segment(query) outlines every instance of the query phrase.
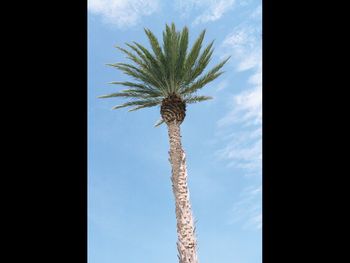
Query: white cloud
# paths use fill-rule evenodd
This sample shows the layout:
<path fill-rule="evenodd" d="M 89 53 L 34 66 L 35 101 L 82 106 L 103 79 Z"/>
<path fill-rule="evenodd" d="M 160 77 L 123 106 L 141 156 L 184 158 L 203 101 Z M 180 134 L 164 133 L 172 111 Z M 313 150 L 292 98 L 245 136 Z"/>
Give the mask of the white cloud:
<path fill-rule="evenodd" d="M 217 86 L 216 91 L 220 91 L 226 88 L 227 86 L 228 88 L 229 83 L 227 79 L 225 79 L 223 80 L 217 84 Z"/>
<path fill-rule="evenodd" d="M 88 0 L 88 9 L 92 14 L 101 15 L 104 21 L 104 22 L 115 25 L 121 28 L 129 27 L 137 24 L 142 16 L 150 15 L 158 10 L 159 5 L 158 0 Z"/>
<path fill-rule="evenodd" d="M 217 136 L 226 145 L 215 153 L 220 159 L 226 161 L 229 167 L 243 170 L 245 176 L 254 176 L 255 185 L 243 189 L 241 195 L 229 213 L 229 223 L 241 223 L 244 229 L 262 229 L 261 195 L 262 189 L 261 184 L 257 185 L 256 180 L 261 181 L 262 167 L 262 62 L 261 24 L 260 22 L 261 16 L 260 7 L 254 9 L 248 14 L 246 20 L 234 28 L 230 34 L 225 38 L 222 45 L 224 56 L 228 54 L 232 55 L 231 63 L 237 73 L 246 72 L 250 74 L 247 78 L 246 85 L 243 90 L 231 95 L 228 99 L 228 111 L 217 123 Z"/>
<path fill-rule="evenodd" d="M 181 15 L 182 16 L 188 16 L 189 14 L 192 10 L 200 7 L 208 2 L 208 0 L 176 0 L 175 5 L 175 9 L 177 9 Z"/>
<path fill-rule="evenodd" d="M 262 149 L 262 132 L 261 125 L 262 121 L 261 92 L 261 87 L 258 86 L 247 92 L 244 92 L 233 97 L 233 102 L 230 110 L 223 118 L 218 121 L 218 125 L 217 136 L 223 137 L 226 142 L 226 146 L 222 149 L 220 149 L 215 153 L 221 160 L 225 160 L 228 162 L 228 166 L 243 169 L 246 175 L 256 174 L 257 175 L 261 175 Z"/>
<path fill-rule="evenodd" d="M 248 71 L 252 72 L 247 81 L 247 87 L 242 91 L 233 95 L 229 100 L 229 111 L 217 122 L 218 132 L 221 136 L 226 133 L 232 134 L 229 139 L 225 148 L 218 151 L 220 158 L 228 161 L 228 165 L 243 169 L 250 173 L 254 169 L 256 174 L 261 174 L 261 167 L 262 145 L 261 141 L 262 133 L 261 127 L 262 121 L 262 56 L 261 33 L 260 24 L 255 25 L 248 20 L 234 28 L 230 34 L 224 40 L 222 46 L 227 52 L 233 56 L 233 62 L 236 72 Z M 249 136 L 252 132 L 256 135 L 253 137 Z M 258 13 L 255 8 L 253 14 Z"/>
<path fill-rule="evenodd" d="M 261 176 L 262 160 L 262 150 L 261 127 L 256 128 L 247 130 L 245 128 L 241 131 L 232 131 L 231 128 L 229 133 L 224 140 L 226 145 L 224 148 L 220 149 L 216 152 L 216 156 L 221 160 L 226 161 L 228 167 L 232 167 L 243 170 L 245 176 Z"/>
<path fill-rule="evenodd" d="M 227 49 L 228 53 L 232 54 L 236 61 L 238 62 L 236 66 L 236 71 L 243 71 L 255 68 L 261 68 L 262 55 L 261 40 L 261 28 L 256 26 L 243 24 L 236 27 L 226 38 L 223 43 L 223 47 Z"/>
<path fill-rule="evenodd" d="M 255 229 L 260 230 L 262 227 L 262 201 L 261 196 L 262 192 L 262 188 L 261 183 L 260 185 L 247 187 L 241 192 L 239 201 L 237 201 L 229 212 L 228 218 L 228 224 L 233 224 L 243 222 L 243 229 Z"/>
<path fill-rule="evenodd" d="M 250 18 L 255 19 L 261 19 L 262 15 L 262 5 L 260 5 L 251 13 Z"/>
<path fill-rule="evenodd" d="M 208 9 L 206 11 L 195 19 L 194 24 L 198 24 L 203 23 L 215 21 L 221 18 L 223 15 L 225 13 L 233 8 L 235 1 L 236 0 L 221 0 L 217 1 L 210 1 L 206 9 Z"/>
<path fill-rule="evenodd" d="M 182 16 L 188 16 L 192 10 L 197 10 L 202 13 L 194 19 L 193 24 L 197 24 L 215 21 L 219 19 L 227 12 L 233 8 L 236 0 L 177 0 L 176 7 L 180 12 Z"/>
<path fill-rule="evenodd" d="M 251 4 L 253 0 L 240 0 L 239 3 L 239 5 L 245 7 L 243 6 L 247 6 Z"/>
<path fill-rule="evenodd" d="M 222 118 L 217 122 L 218 127 L 221 128 L 229 126 L 234 124 L 238 125 L 242 125 L 246 127 L 254 125 L 261 125 L 262 121 L 262 85 L 256 85 L 256 86 L 233 96 L 230 101 L 230 109 L 228 113 Z"/>

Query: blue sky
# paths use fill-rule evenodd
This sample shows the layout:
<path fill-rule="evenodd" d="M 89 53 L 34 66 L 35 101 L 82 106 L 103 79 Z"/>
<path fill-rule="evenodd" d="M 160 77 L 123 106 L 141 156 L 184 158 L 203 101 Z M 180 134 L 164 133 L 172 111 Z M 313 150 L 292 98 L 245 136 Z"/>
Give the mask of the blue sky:
<path fill-rule="evenodd" d="M 168 160 L 168 140 L 166 126 L 154 128 L 154 124 L 160 117 L 158 108 L 151 108 L 129 113 L 126 109 L 111 110 L 112 107 L 120 103 L 121 99 L 97 99 L 97 96 L 120 90 L 119 86 L 106 84 L 112 81 L 128 80 L 127 76 L 104 64 L 125 61 L 125 57 L 113 46 L 136 41 L 149 47 L 143 28 L 150 28 L 159 39 L 166 24 L 174 21 L 179 30 L 187 24 L 190 31 L 190 44 L 203 29 L 207 29 L 205 44 L 215 39 L 215 49 L 209 69 L 229 54 L 233 56 L 224 68 L 225 73 L 198 93 L 213 96 L 214 100 L 189 105 L 186 118 L 181 127 L 183 143 L 187 158 L 190 194 L 197 231 L 199 259 L 201 263 L 258 263 L 262 262 L 261 203 L 261 158 L 261 114 L 261 71 L 261 1 L 245 0 L 186 0 L 165 1 L 155 0 L 89 0 L 88 35 L 88 253 L 89 263 L 143 262 L 162 263 L 177 263 L 175 208 L 170 179 L 171 169 Z"/>

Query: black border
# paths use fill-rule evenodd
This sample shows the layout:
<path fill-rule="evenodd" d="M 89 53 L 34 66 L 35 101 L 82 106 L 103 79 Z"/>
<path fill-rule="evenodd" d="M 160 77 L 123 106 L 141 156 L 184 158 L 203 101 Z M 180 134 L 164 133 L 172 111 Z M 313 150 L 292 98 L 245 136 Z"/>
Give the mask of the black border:
<path fill-rule="evenodd" d="M 318 8 L 310 2 L 309 7 L 305 1 L 301 4 L 282 1 L 263 1 L 263 262 L 315 262 L 317 256 L 322 256 L 324 251 L 315 251 L 311 248 L 323 239 L 315 240 L 311 238 L 321 236 L 317 231 L 317 226 L 322 219 L 311 214 L 315 211 L 322 211 L 319 206 L 322 205 L 319 193 L 314 191 L 321 189 L 318 185 L 324 172 L 316 169 L 322 167 L 322 163 L 313 161 L 321 152 L 315 154 L 312 150 L 320 148 L 316 145 L 323 142 L 318 139 L 318 133 L 324 129 L 312 126 L 317 122 L 318 114 L 309 110 L 318 108 L 315 96 L 324 84 L 316 82 L 316 78 L 323 80 L 323 76 L 313 74 L 313 69 L 317 70 L 320 66 L 318 48 L 323 41 L 318 42 L 313 39 L 321 25 L 316 22 L 316 14 L 323 15 Z M 315 93 L 315 87 L 320 88 Z M 311 201 L 310 196 L 315 197 Z M 313 77 L 310 81 L 309 75 Z"/>
<path fill-rule="evenodd" d="M 10 211 L 4 213 L 12 225 L 5 223 L 5 229 L 9 230 L 8 244 L 14 244 L 14 250 L 10 255 L 11 261 L 16 261 L 19 256 L 25 261 L 46 262 L 87 262 L 87 55 L 87 1 L 75 0 L 68 3 L 58 2 L 34 2 L 22 3 L 5 10 L 17 10 L 5 26 L 11 34 L 5 39 L 12 49 L 3 49 L 3 53 L 11 56 L 11 63 L 7 67 L 15 70 L 7 89 L 12 96 L 3 95 L 3 101 L 8 102 L 6 115 L 10 116 L 11 124 L 7 125 L 11 137 L 3 137 L 4 144 L 9 143 L 8 150 L 4 150 L 7 156 L 14 157 L 12 162 L 4 161 L 9 167 L 6 178 L 10 181 L 2 184 L 4 190 L 9 191 L 6 195 L 6 203 L 10 203 Z M 20 23 L 14 24 L 14 19 Z"/>

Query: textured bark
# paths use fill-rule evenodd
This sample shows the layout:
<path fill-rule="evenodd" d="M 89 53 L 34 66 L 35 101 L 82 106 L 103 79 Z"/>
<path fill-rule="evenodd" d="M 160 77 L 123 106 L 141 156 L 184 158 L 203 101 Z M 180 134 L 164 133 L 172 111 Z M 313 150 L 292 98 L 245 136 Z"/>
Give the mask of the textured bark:
<path fill-rule="evenodd" d="M 171 95 L 166 98 L 163 99 L 160 112 L 163 120 L 167 123 L 169 123 L 175 121 L 179 124 L 181 124 L 184 119 L 186 115 L 186 103 L 177 95 Z"/>
<path fill-rule="evenodd" d="M 187 171 L 186 166 L 185 153 L 182 148 L 180 130 L 180 125 L 175 121 L 167 124 L 170 143 L 169 160 L 172 166 L 172 177 L 171 177 L 174 196 L 175 196 L 176 211 L 177 229 L 178 237 L 177 246 L 179 254 L 179 263 L 198 263 L 196 247 L 197 247 L 194 223 L 189 197 L 189 192 L 187 182 Z"/>

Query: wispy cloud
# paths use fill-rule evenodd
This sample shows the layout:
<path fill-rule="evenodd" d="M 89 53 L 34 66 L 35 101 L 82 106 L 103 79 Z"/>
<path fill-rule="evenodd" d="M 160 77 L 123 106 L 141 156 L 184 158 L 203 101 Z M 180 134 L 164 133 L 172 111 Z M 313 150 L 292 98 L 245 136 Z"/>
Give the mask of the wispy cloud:
<path fill-rule="evenodd" d="M 247 132 L 241 132 L 231 139 L 228 145 L 224 148 L 218 151 L 217 153 L 221 159 L 228 161 L 228 166 L 238 168 L 244 170 L 246 176 L 260 174 L 261 166 L 262 155 L 261 153 L 262 143 L 261 139 L 247 138 L 245 142 L 241 139 L 246 137 Z M 257 129 L 251 133 L 261 133 L 261 130 Z"/>
<path fill-rule="evenodd" d="M 221 159 L 228 160 L 230 166 L 244 169 L 251 173 L 254 169 L 256 174 L 261 174 L 262 144 L 261 142 L 262 132 L 261 126 L 262 122 L 262 59 L 261 36 L 261 24 L 249 23 L 249 18 L 248 20 L 234 28 L 230 34 L 223 41 L 222 48 L 232 55 L 236 72 L 250 71 L 251 73 L 247 80 L 247 88 L 240 92 L 232 95 L 228 102 L 229 111 L 217 122 L 217 131 L 218 135 L 228 138 L 227 145 L 225 148 L 219 150 L 218 153 Z M 257 13 L 258 8 L 253 10 L 252 15 Z M 250 19 L 257 19 L 256 14 Z"/>
<path fill-rule="evenodd" d="M 236 0 L 220 0 L 218 1 L 210 1 L 207 7 L 205 12 L 199 16 L 194 20 L 194 24 L 198 24 L 203 23 L 215 21 L 219 19 L 227 12 L 233 8 L 235 1 Z"/>
<path fill-rule="evenodd" d="M 228 49 L 233 55 L 236 61 L 238 61 L 236 68 L 239 71 L 243 71 L 248 70 L 254 68 L 261 68 L 261 59 L 262 55 L 261 42 L 261 30 L 260 26 L 256 26 L 253 24 L 248 24 L 244 23 L 234 28 L 232 32 L 227 36 L 223 43 L 223 47 Z"/>
<path fill-rule="evenodd" d="M 93 14 L 102 16 L 103 21 L 107 23 L 115 25 L 120 28 L 130 27 L 135 25 L 139 22 L 141 17 L 144 16 L 150 15 L 158 10 L 159 4 L 158 0 L 88 0 L 88 10 Z"/>
<path fill-rule="evenodd" d="M 256 186 L 250 186 L 242 190 L 239 201 L 234 204 L 232 208 L 229 212 L 229 217 L 228 224 L 233 224 L 243 222 L 243 229 L 261 229 L 262 227 L 261 197 L 262 189 L 261 185 Z"/>
<path fill-rule="evenodd" d="M 250 14 L 250 18 L 255 19 L 256 19 L 260 20 L 262 16 L 262 5 L 260 5 L 256 7 L 254 11 Z"/>
<path fill-rule="evenodd" d="M 260 175 L 261 173 L 262 151 L 262 130 L 261 126 L 262 122 L 262 97 L 261 76 L 261 72 L 257 72 L 250 77 L 250 82 L 254 84 L 253 88 L 241 92 L 232 96 L 229 102 L 229 111 L 217 123 L 217 136 L 223 139 L 226 145 L 224 148 L 218 150 L 216 154 L 220 159 L 228 161 L 228 166 L 243 169 L 247 175 L 255 174 Z"/>
<path fill-rule="evenodd" d="M 262 58 L 261 27 L 261 6 L 250 8 L 251 12 L 247 13 L 245 21 L 235 27 L 226 37 L 221 47 L 223 51 L 223 57 L 228 54 L 232 55 L 231 65 L 233 65 L 236 74 L 249 74 L 243 87 L 243 89 L 227 97 L 228 110 L 217 123 L 217 138 L 226 145 L 219 149 L 216 153 L 220 160 L 225 161 L 229 167 L 233 167 L 242 171 L 245 176 L 250 178 L 249 182 L 250 186 L 242 190 L 241 194 L 229 212 L 229 224 L 237 223 L 242 224 L 243 229 L 255 229 L 260 230 L 262 226 L 261 197 L 262 189 L 261 184 L 262 166 Z"/>
<path fill-rule="evenodd" d="M 227 114 L 218 121 L 218 127 L 220 128 L 235 124 L 243 125 L 247 127 L 254 125 L 260 125 L 262 122 L 262 90 L 261 85 L 256 85 L 256 86 L 233 96 L 232 97 L 229 102 L 230 104 L 230 108 Z"/>
<path fill-rule="evenodd" d="M 217 92 L 222 90 L 226 88 L 227 86 L 228 88 L 229 83 L 227 79 L 225 79 L 223 80 L 217 84 L 216 92 L 217 90 Z"/>
<path fill-rule="evenodd" d="M 226 13 L 234 7 L 236 0 L 179 0 L 176 2 L 177 10 L 178 8 L 183 16 L 187 16 L 193 10 L 199 11 L 201 14 L 197 16 L 194 20 L 193 24 L 198 24 L 216 21 L 222 17 Z"/>

